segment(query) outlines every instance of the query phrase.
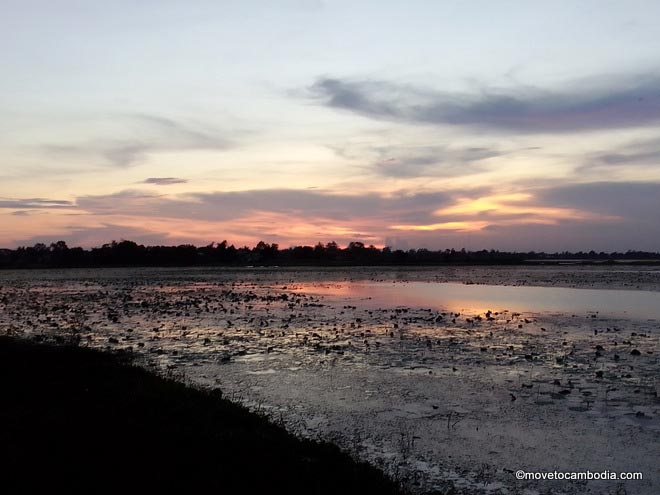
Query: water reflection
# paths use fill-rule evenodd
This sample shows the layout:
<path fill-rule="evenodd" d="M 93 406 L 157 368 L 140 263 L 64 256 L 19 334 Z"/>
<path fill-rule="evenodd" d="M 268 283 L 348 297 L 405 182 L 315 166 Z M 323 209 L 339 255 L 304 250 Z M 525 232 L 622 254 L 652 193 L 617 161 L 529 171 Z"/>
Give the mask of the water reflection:
<path fill-rule="evenodd" d="M 413 282 L 343 282 L 334 284 L 301 284 L 297 289 L 305 293 L 323 295 L 337 301 L 356 302 L 373 307 L 400 306 L 432 308 L 456 311 L 483 312 L 487 311 L 554 312 L 583 314 L 588 313 L 596 313 L 629 318 L 660 319 L 660 292 L 628 290 L 581 289 L 550 287 L 535 287 L 480 285 L 469 285 L 457 283 Z"/>

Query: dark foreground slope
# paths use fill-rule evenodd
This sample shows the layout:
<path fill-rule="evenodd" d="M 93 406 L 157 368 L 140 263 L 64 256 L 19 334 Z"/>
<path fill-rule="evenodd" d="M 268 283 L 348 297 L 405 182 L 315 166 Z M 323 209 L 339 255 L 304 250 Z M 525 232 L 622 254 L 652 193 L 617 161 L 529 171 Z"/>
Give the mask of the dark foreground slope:
<path fill-rule="evenodd" d="M 298 440 L 264 419 L 220 397 L 219 393 L 200 391 L 171 380 L 161 378 L 127 363 L 124 358 L 79 348 L 37 345 L 0 337 L 0 493 L 11 493 L 215 493 L 309 494 L 320 493 L 397 494 L 396 486 L 375 469 L 355 462 L 331 445 Z"/>

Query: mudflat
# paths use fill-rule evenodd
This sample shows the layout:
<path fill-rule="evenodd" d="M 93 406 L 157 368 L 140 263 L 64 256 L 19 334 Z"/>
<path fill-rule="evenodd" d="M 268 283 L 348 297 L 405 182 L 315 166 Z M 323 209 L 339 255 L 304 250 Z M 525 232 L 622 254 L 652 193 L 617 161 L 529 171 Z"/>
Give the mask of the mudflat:
<path fill-rule="evenodd" d="M 475 493 L 656 493 L 660 477 L 657 461 L 660 456 L 660 323 L 660 272 L 656 268 L 622 266 L 600 267 L 557 266 L 553 267 L 462 267 L 423 269 L 122 269 L 0 272 L 0 323 L 3 332 L 40 341 L 73 341 L 82 346 L 125 352 L 142 365 L 209 389 L 220 388 L 228 398 L 264 414 L 301 437 L 331 440 L 356 456 L 382 468 L 412 491 Z M 642 480 L 518 480 L 517 470 L 534 473 L 555 472 L 642 473 Z M 602 291 L 601 301 L 611 298 L 618 303 L 591 308 L 590 301 L 596 290 Z M 541 286 L 556 292 L 537 291 Z"/>
<path fill-rule="evenodd" d="M 163 378 L 131 365 L 129 356 L 71 347 L 32 343 L 0 336 L 0 382 L 4 401 L 0 411 L 0 428 L 2 473 L 0 488 L 3 493 L 233 493 L 356 493 L 399 493 L 398 487 L 375 469 L 353 460 L 330 444 L 300 440 L 247 409 L 223 399 L 218 391 L 194 389 L 170 378 Z"/>

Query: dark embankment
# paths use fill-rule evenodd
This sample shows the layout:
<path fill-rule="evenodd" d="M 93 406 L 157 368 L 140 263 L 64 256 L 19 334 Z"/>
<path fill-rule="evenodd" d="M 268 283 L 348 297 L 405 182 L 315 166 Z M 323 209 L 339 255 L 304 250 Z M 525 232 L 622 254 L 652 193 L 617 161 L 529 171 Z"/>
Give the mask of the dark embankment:
<path fill-rule="evenodd" d="M 173 380 L 161 378 L 130 364 L 124 357 L 79 348 L 38 345 L 0 336 L 0 409 L 1 493 L 195 493 L 328 494 L 332 493 L 379 494 L 398 493 L 396 486 L 375 469 L 355 462 L 332 445 L 296 439 L 281 428 L 220 397 L 220 393 L 196 390 Z"/>

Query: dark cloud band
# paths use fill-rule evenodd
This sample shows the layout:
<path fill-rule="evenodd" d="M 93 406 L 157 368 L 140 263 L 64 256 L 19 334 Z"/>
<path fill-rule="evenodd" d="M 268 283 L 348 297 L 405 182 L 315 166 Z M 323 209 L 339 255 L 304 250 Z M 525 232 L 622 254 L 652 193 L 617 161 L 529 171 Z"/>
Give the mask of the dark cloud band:
<path fill-rule="evenodd" d="M 185 179 L 170 177 L 153 177 L 145 179 L 142 183 L 146 184 L 161 185 L 169 185 L 186 183 L 189 182 Z"/>
<path fill-rule="evenodd" d="M 328 78 L 319 79 L 309 89 L 309 96 L 329 107 L 346 110 L 372 118 L 407 122 L 415 124 L 480 126 L 495 129 L 528 133 L 556 133 L 586 130 L 644 126 L 660 122 L 660 76 L 651 75 L 619 80 L 609 79 L 606 84 L 595 80 L 592 85 L 582 83 L 561 92 L 552 92 L 526 88 L 506 90 L 485 90 L 478 94 L 468 94 L 452 93 L 401 85 L 383 81 L 356 81 Z"/>

